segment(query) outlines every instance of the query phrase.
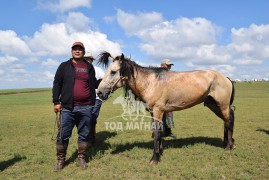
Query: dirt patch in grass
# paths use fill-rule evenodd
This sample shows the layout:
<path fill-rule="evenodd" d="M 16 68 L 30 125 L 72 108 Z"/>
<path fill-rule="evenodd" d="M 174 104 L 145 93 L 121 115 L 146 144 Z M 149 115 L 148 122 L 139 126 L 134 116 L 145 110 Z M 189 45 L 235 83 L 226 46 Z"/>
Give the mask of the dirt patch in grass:
<path fill-rule="evenodd" d="M 15 94 L 30 93 L 45 92 L 51 91 L 49 90 L 33 90 L 31 91 L 23 91 L 9 92 L 0 92 L 0 95 L 10 95 Z"/>

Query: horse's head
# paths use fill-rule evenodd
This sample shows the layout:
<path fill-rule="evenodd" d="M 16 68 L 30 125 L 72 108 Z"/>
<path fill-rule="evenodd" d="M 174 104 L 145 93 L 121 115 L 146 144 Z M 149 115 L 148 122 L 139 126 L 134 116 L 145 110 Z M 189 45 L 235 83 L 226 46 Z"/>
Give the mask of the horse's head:
<path fill-rule="evenodd" d="M 113 60 L 113 61 L 107 69 L 103 78 L 97 89 L 97 93 L 100 98 L 104 100 L 107 99 L 109 94 L 117 89 L 126 85 L 126 80 L 129 78 L 123 74 L 121 70 L 122 66 L 122 63 L 127 59 L 125 59 L 123 54 L 120 56 L 115 57 L 117 58 L 112 57 L 108 52 L 104 52 L 99 55 L 99 59 L 98 64 L 102 64 L 103 66 L 107 67 L 109 62 L 109 58 L 110 56 Z"/>

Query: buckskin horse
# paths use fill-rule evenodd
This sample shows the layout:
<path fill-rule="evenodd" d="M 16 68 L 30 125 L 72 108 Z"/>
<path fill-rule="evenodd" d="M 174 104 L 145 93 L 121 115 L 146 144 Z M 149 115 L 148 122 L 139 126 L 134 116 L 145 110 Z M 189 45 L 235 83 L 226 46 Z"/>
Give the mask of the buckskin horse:
<path fill-rule="evenodd" d="M 203 102 L 204 104 L 220 118 L 224 121 L 224 139 L 223 143 L 225 150 L 231 150 L 235 148 L 233 136 L 234 120 L 234 110 L 232 105 L 234 98 L 234 86 L 230 79 L 215 71 L 211 70 L 201 70 L 181 72 L 172 71 L 168 71 L 160 67 L 143 67 L 128 58 L 125 58 L 123 54 L 114 58 L 110 53 L 104 51 L 99 54 L 98 63 L 107 68 L 104 76 L 98 88 L 97 93 L 100 98 L 104 100 L 108 98 L 110 93 L 121 87 L 125 87 L 126 91 L 131 90 L 135 95 L 138 98 L 147 105 L 155 125 L 153 129 L 154 143 L 153 155 L 150 161 L 150 164 L 154 164 L 158 163 L 163 152 L 163 148 L 160 129 L 162 118 L 164 112 L 178 111 L 192 107 Z M 114 61 L 108 66 L 110 56 Z"/>

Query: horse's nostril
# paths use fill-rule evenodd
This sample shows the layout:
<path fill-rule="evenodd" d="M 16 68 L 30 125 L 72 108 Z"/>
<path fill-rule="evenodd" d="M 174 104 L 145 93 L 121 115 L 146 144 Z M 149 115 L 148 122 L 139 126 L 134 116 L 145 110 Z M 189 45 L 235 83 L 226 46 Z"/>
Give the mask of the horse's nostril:
<path fill-rule="evenodd" d="M 98 97 L 101 98 L 102 98 L 102 92 L 97 92 Z"/>

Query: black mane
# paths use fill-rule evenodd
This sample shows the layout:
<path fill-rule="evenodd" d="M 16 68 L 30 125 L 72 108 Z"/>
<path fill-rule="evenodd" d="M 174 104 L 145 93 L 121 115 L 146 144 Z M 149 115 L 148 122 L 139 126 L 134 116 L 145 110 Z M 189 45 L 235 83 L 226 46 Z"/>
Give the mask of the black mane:
<path fill-rule="evenodd" d="M 101 52 L 98 56 L 98 60 L 97 65 L 101 65 L 106 68 L 108 67 L 109 61 L 109 57 L 111 57 L 110 53 L 109 53 L 105 51 Z"/>
<path fill-rule="evenodd" d="M 166 71 L 164 68 L 160 67 L 151 67 L 153 66 L 145 67 L 141 66 L 129 58 L 125 58 L 123 53 L 121 56 L 114 57 L 113 58 L 109 52 L 104 51 L 100 53 L 99 56 L 97 64 L 104 66 L 106 68 L 108 67 L 109 63 L 109 57 L 110 57 L 114 60 L 112 61 L 118 60 L 121 62 L 120 65 L 120 75 L 126 77 L 130 78 L 134 78 L 134 70 L 139 70 L 147 74 L 151 73 L 155 73 L 157 77 L 161 72 Z"/>
<path fill-rule="evenodd" d="M 122 59 L 120 71 L 121 76 L 127 77 L 136 79 L 135 78 L 134 70 L 143 72 L 145 75 L 154 73 L 156 76 L 157 77 L 158 77 L 160 73 L 166 71 L 164 68 L 160 67 L 154 67 L 150 66 L 148 67 L 144 67 L 129 59 L 125 58 L 123 61 Z"/>

